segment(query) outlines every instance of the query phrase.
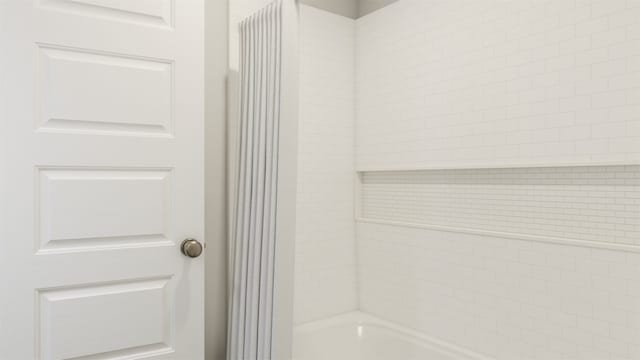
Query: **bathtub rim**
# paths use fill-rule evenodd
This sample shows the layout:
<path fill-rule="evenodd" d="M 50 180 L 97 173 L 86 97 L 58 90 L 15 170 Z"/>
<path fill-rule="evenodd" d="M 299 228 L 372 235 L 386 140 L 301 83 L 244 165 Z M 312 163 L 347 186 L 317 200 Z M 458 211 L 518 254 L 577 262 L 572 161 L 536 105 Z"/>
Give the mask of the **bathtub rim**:
<path fill-rule="evenodd" d="M 381 328 L 391 332 L 407 341 L 444 354 L 451 356 L 456 359 L 465 360 L 495 360 L 495 359 L 468 349 L 406 327 L 361 311 L 353 311 L 327 318 L 294 325 L 293 332 L 293 342 L 295 347 L 295 337 L 299 335 L 307 335 L 317 331 L 333 327 L 347 325 L 351 324 L 355 327 L 362 326 L 369 326 Z"/>

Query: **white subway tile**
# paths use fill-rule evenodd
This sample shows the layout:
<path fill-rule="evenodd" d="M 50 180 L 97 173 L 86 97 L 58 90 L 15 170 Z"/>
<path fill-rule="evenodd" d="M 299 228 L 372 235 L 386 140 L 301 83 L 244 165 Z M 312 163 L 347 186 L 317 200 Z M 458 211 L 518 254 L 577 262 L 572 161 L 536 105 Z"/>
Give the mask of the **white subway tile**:
<path fill-rule="evenodd" d="M 597 108 L 606 107 L 610 108 L 621 107 L 627 104 L 627 95 L 630 94 L 626 91 L 614 91 L 612 92 L 598 93 L 592 95 L 592 104 L 593 108 Z"/>
<path fill-rule="evenodd" d="M 591 138 L 591 127 L 586 125 L 579 125 L 575 126 L 560 128 L 559 136 L 561 141 L 582 140 Z"/>
<path fill-rule="evenodd" d="M 614 28 L 610 30 L 604 32 L 596 33 L 592 34 L 592 41 L 591 43 L 593 48 L 605 47 L 610 45 L 624 43 L 627 38 L 626 35 L 626 28 Z"/>
<path fill-rule="evenodd" d="M 628 37 L 630 40 L 639 39 L 640 39 L 640 24 L 636 23 L 634 23 L 628 27 Z"/>
<path fill-rule="evenodd" d="M 625 73 L 627 69 L 627 59 L 618 59 L 614 60 L 592 64 L 592 77 L 595 78 L 605 77 L 609 77 L 623 73 Z"/>
<path fill-rule="evenodd" d="M 610 117 L 612 121 L 633 121 L 640 120 L 640 105 L 626 105 L 611 109 Z"/>
<path fill-rule="evenodd" d="M 591 108 L 592 104 L 592 99 L 591 95 L 583 95 L 579 96 L 572 97 L 559 99 L 559 112 L 570 112 L 579 111 Z"/>
<path fill-rule="evenodd" d="M 609 27 L 609 17 L 598 17 L 596 18 L 590 19 L 586 21 L 580 22 L 576 24 L 576 34 L 578 37 L 594 33 L 607 31 Z"/>
<path fill-rule="evenodd" d="M 560 54 L 567 54 L 579 52 L 587 50 L 598 47 L 592 45 L 593 41 L 592 39 L 594 35 L 588 36 L 583 36 L 560 42 L 559 45 L 559 50 Z"/>
<path fill-rule="evenodd" d="M 611 138 L 624 137 L 627 133 L 627 129 L 626 122 L 610 122 L 597 124 L 592 125 L 592 138 Z"/>
<path fill-rule="evenodd" d="M 591 16 L 594 18 L 614 14 L 624 10 L 628 7 L 625 1 L 613 0 L 598 0 L 593 2 L 592 7 L 592 11 Z"/>
<path fill-rule="evenodd" d="M 609 22 L 611 28 L 620 27 L 624 27 L 632 25 L 637 24 L 638 18 L 640 18 L 640 7 L 635 7 L 637 8 L 623 9 L 617 12 L 613 13 L 608 16 Z"/>
<path fill-rule="evenodd" d="M 598 48 L 596 49 L 592 49 L 582 52 L 578 52 L 575 54 L 576 58 L 576 65 L 578 67 L 595 63 L 607 61 L 608 57 L 608 48 Z"/>

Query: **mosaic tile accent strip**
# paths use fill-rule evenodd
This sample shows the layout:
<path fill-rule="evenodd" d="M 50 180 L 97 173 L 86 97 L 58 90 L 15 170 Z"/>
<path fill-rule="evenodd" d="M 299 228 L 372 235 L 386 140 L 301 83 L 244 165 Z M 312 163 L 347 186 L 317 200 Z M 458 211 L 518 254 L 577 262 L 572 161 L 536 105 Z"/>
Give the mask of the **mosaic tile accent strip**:
<path fill-rule="evenodd" d="M 532 168 L 475 169 L 368 172 L 361 173 L 360 216 L 366 219 L 502 232 L 632 245 L 640 245 L 640 165 L 622 166 L 591 166 Z"/>

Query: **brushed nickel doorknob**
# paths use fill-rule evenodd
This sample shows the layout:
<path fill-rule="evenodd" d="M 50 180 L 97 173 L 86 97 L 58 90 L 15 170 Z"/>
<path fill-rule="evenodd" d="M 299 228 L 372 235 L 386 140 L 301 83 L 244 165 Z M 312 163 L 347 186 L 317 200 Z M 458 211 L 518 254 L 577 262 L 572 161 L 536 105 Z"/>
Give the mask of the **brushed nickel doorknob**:
<path fill-rule="evenodd" d="M 193 258 L 199 257 L 202 254 L 203 248 L 202 244 L 198 241 L 194 239 L 186 239 L 182 242 L 181 247 L 181 251 L 185 256 Z"/>

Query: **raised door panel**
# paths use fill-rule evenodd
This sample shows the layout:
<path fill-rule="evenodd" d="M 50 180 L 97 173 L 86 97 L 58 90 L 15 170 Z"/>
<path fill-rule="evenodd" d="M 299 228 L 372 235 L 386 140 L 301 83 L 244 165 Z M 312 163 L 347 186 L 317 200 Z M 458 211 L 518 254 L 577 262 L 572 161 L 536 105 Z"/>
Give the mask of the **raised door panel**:
<path fill-rule="evenodd" d="M 74 168 L 58 169 L 49 169 L 45 168 L 38 171 L 37 180 L 39 184 L 36 208 L 38 212 L 38 238 L 37 247 L 39 252 L 93 250 L 107 247 L 116 248 L 144 245 L 148 246 L 170 244 L 169 236 L 171 224 L 172 202 L 171 169 L 78 169 Z"/>
<path fill-rule="evenodd" d="M 38 290 L 37 295 L 37 316 L 39 336 L 37 359 L 42 360 L 87 359 L 112 359 L 126 356 L 130 357 L 171 352 L 171 321 L 169 286 L 170 278 L 155 279 L 97 285 L 88 285 L 69 288 Z"/>
<path fill-rule="evenodd" d="M 173 0 L 39 0 L 39 6 L 44 9 L 76 13 L 81 15 L 105 18 L 118 21 L 124 21 L 146 25 L 165 26 L 171 26 L 173 23 Z"/>
<path fill-rule="evenodd" d="M 168 61 L 102 53 L 94 51 L 39 45 L 38 50 L 38 120 L 36 126 L 39 131 L 128 135 L 170 136 L 173 115 L 172 102 L 172 63 Z"/>

